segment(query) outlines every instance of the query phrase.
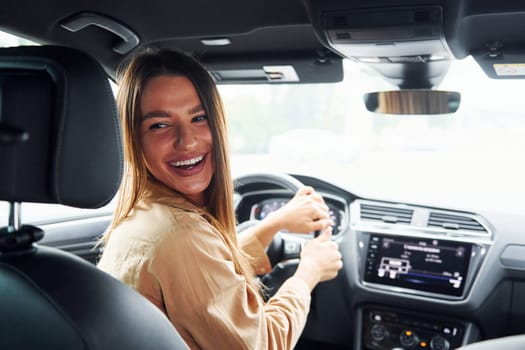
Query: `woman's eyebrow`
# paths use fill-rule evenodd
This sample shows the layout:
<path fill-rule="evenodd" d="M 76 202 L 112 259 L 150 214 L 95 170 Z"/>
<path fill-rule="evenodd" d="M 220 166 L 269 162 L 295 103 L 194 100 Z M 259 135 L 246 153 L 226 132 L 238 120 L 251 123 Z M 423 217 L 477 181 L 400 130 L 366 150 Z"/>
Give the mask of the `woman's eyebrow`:
<path fill-rule="evenodd" d="M 153 111 L 147 113 L 141 117 L 141 121 L 151 118 L 165 118 L 170 117 L 168 113 L 164 111 Z M 204 107 L 200 104 L 198 105 L 193 107 L 188 110 L 188 114 L 196 114 L 204 111 Z"/>
<path fill-rule="evenodd" d="M 141 120 L 145 120 L 151 118 L 157 118 L 168 117 L 168 115 L 166 112 L 160 111 L 153 111 L 147 113 L 141 117 Z"/>
<path fill-rule="evenodd" d="M 204 106 L 203 108 L 202 104 L 200 104 L 196 106 L 189 109 L 188 112 L 190 114 L 197 114 L 195 113 L 203 112 L 204 110 Z"/>

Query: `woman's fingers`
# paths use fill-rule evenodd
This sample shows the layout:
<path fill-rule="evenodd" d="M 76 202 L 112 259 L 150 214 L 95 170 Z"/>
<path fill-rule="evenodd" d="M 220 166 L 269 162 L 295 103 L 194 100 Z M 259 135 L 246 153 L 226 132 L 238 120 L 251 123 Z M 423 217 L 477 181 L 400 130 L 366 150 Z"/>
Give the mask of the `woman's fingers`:
<path fill-rule="evenodd" d="M 322 242 L 330 240 L 330 238 L 332 234 L 332 227 L 330 226 L 328 226 L 321 231 L 319 235 L 316 239 L 317 239 Z"/>
<path fill-rule="evenodd" d="M 311 194 L 315 192 L 315 190 L 310 186 L 303 186 L 303 187 L 299 189 L 296 193 L 296 196 L 306 196 Z"/>
<path fill-rule="evenodd" d="M 334 225 L 333 221 L 329 218 L 325 219 L 321 219 L 317 220 L 311 222 L 311 227 L 310 231 L 317 231 L 329 229 L 331 230 L 333 225 Z"/>

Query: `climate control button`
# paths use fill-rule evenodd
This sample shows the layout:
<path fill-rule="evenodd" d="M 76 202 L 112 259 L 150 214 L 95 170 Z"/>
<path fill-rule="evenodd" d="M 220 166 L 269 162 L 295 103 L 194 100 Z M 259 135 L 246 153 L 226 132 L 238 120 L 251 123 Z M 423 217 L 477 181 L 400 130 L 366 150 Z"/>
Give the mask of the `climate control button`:
<path fill-rule="evenodd" d="M 436 335 L 431 339 L 430 344 L 430 348 L 433 350 L 449 350 L 450 346 L 450 344 L 448 340 L 443 337 L 439 335 Z"/>
<path fill-rule="evenodd" d="M 406 329 L 401 333 L 400 338 L 400 343 L 403 347 L 407 349 L 411 349 L 415 348 L 418 344 L 419 343 L 419 339 L 418 335 L 411 330 L 407 329 Z"/>
<path fill-rule="evenodd" d="M 371 335 L 374 340 L 374 341 L 379 342 L 383 341 L 384 339 L 388 337 L 389 333 L 385 326 L 384 326 L 380 324 L 375 324 L 371 329 Z"/>

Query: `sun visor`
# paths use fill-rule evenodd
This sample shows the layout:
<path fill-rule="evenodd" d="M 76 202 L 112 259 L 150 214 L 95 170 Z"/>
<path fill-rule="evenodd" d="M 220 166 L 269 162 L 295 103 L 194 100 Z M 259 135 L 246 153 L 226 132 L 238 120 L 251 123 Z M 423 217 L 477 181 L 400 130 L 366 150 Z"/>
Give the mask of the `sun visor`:
<path fill-rule="evenodd" d="M 472 52 L 472 55 L 483 70 L 490 78 L 497 79 L 525 79 L 525 48 L 520 48 L 516 47 L 512 48 L 496 47 L 489 48 L 491 49 Z"/>
<path fill-rule="evenodd" d="M 227 60 L 208 58 L 202 61 L 218 85 L 219 84 L 286 84 L 309 83 L 329 83 L 342 81 L 343 77 L 342 59 L 334 55 L 322 55 L 320 56 L 308 56 L 259 59 L 235 59 L 229 58 Z"/>

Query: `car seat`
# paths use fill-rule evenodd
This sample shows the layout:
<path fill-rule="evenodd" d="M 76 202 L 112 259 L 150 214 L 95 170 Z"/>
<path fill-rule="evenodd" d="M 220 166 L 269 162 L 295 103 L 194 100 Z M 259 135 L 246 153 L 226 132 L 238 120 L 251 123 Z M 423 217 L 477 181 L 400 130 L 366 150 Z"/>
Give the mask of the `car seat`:
<path fill-rule="evenodd" d="M 80 51 L 64 47 L 38 46 L 0 49 L 0 200 L 9 202 L 9 218 L 0 232 L 0 349 L 188 349 L 183 341 L 164 314 L 138 293 L 79 257 L 53 248 L 39 246 L 37 242 L 45 233 L 37 227 L 22 224 L 20 207 L 22 202 L 32 202 L 62 204 L 82 208 L 98 208 L 109 202 L 117 191 L 122 174 L 123 160 L 119 126 L 114 98 L 105 72 L 94 59 Z"/>

